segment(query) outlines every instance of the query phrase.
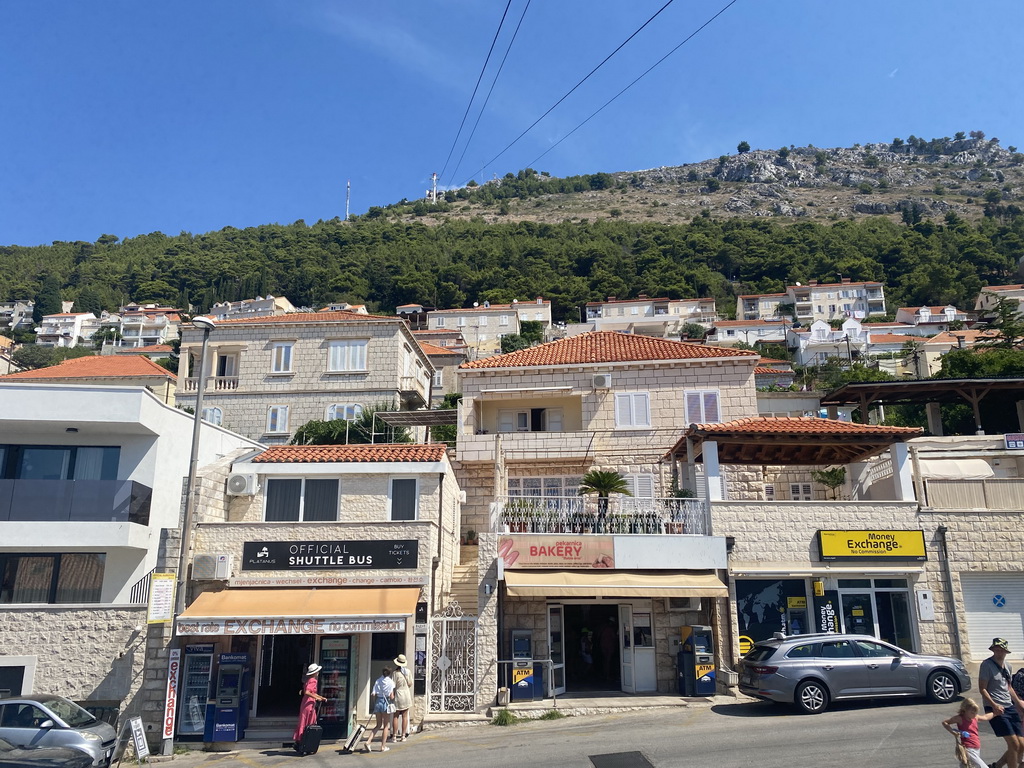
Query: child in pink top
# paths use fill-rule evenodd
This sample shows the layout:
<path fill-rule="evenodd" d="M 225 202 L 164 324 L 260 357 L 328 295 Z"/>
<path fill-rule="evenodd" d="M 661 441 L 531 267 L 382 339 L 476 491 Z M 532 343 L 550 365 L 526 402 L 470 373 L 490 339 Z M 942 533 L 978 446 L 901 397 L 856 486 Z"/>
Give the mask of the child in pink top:
<path fill-rule="evenodd" d="M 959 737 L 967 752 L 969 768 L 988 768 L 980 755 L 980 739 L 978 733 L 978 720 L 991 720 L 995 715 L 990 712 L 979 716 L 979 706 L 973 699 L 965 697 L 962 701 L 957 714 L 943 721 L 942 724 L 945 729 Z"/>

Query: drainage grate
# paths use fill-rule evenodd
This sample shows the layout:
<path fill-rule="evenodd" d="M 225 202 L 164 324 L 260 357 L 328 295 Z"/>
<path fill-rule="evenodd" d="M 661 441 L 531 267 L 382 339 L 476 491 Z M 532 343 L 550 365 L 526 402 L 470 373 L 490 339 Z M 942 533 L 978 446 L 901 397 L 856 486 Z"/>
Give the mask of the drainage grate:
<path fill-rule="evenodd" d="M 589 758 L 595 768 L 655 768 L 640 751 L 633 751 L 631 752 L 614 753 L 599 755 L 591 755 Z"/>

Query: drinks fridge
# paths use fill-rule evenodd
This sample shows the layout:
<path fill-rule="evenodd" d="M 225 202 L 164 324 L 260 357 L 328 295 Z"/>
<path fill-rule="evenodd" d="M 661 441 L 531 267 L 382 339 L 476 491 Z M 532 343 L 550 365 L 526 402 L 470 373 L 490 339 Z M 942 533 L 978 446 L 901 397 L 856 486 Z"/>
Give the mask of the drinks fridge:
<path fill-rule="evenodd" d="M 207 704 L 209 697 L 214 648 L 213 644 L 186 646 L 184 659 L 181 701 L 177 732 L 179 736 L 192 736 L 203 737 Z"/>
<path fill-rule="evenodd" d="M 320 646 L 320 663 L 323 668 L 319 676 L 318 692 L 328 700 L 321 703 L 319 722 L 323 729 L 323 738 L 332 739 L 346 738 L 349 732 L 349 696 L 350 662 L 352 640 L 351 636 L 322 638 Z"/>

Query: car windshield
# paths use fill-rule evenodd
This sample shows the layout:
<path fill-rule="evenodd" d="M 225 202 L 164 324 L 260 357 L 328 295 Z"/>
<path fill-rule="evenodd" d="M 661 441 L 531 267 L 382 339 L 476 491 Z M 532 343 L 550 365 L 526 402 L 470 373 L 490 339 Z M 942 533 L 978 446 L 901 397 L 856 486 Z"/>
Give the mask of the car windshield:
<path fill-rule="evenodd" d="M 96 718 L 86 710 L 74 703 L 61 697 L 40 697 L 38 701 L 70 727 L 77 728 L 90 726 L 98 722 Z"/>

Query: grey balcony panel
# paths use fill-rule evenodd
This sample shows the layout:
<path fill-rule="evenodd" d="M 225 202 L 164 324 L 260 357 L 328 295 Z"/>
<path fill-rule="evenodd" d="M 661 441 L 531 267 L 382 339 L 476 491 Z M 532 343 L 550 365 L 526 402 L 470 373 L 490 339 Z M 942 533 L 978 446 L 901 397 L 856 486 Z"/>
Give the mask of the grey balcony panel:
<path fill-rule="evenodd" d="M 151 505 L 152 489 L 140 483 L 122 480 L 0 480 L 0 520 L 43 522 L 125 522 L 148 525 Z"/>

